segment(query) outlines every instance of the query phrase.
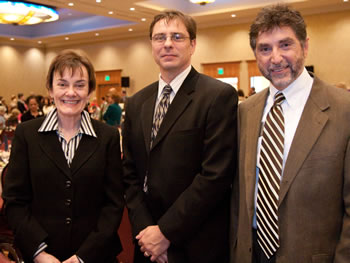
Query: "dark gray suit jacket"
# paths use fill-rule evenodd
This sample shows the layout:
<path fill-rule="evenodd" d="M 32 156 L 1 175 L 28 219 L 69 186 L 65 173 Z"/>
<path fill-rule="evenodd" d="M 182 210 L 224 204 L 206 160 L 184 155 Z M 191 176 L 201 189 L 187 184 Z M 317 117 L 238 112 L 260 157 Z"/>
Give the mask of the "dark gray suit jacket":
<path fill-rule="evenodd" d="M 98 138 L 83 135 L 70 167 L 68 166 L 56 133 L 52 132 L 39 133 L 38 130 L 44 119 L 40 118 L 20 124 L 16 130 L 3 192 L 8 219 L 15 232 L 15 241 L 23 254 L 27 262 L 31 262 L 34 254 L 42 242 L 46 242 L 48 246 L 46 251 L 62 261 L 76 254 L 86 263 L 107 262 L 114 262 L 116 256 L 121 250 L 121 245 L 117 232 L 121 219 L 124 205 L 120 155 L 120 146 L 119 135 L 116 129 L 95 120 L 91 120 Z"/>
<path fill-rule="evenodd" d="M 276 255 L 276 263 L 295 262 L 329 263 L 333 262 L 340 263 L 350 262 L 350 94 L 340 89 L 335 88 L 314 77 L 314 83 L 297 128 L 285 165 L 283 178 L 281 183 L 278 210 L 279 223 L 280 245 Z M 237 196 L 233 195 L 231 227 L 231 263 L 252 263 L 252 226 L 254 210 L 254 193 L 256 181 L 257 145 L 262 116 L 268 92 L 268 88 L 239 105 L 239 192 L 239 207 Z M 238 215 L 238 228 L 236 225 Z"/>
<path fill-rule="evenodd" d="M 158 87 L 158 81 L 140 91 L 126 102 L 126 116 L 123 137 L 124 161 L 124 178 L 127 203 L 134 236 L 149 225 L 159 225 L 162 232 L 171 243 L 168 253 L 169 262 L 194 263 L 221 262 L 220 259 L 228 258 L 228 231 L 229 193 L 234 171 L 236 151 L 236 121 L 237 97 L 234 87 L 199 73 L 192 69 L 180 88 L 170 106 L 151 149 L 150 141 L 153 116 Z M 146 173 L 148 177 L 148 194 L 143 194 L 142 186 Z M 173 259 L 181 257 L 177 261 Z"/>

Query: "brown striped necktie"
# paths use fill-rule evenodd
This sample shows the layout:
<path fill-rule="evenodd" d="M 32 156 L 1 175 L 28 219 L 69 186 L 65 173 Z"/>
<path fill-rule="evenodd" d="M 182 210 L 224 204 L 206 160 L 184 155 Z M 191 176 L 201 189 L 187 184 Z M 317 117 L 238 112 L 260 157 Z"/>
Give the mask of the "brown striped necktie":
<path fill-rule="evenodd" d="M 283 162 L 284 138 L 284 118 L 281 105 L 285 98 L 282 92 L 275 95 L 274 104 L 268 114 L 264 125 L 260 152 L 258 190 L 257 197 L 257 207 L 256 211 L 257 219 L 257 224 L 258 242 L 268 259 L 272 257 L 280 246 L 279 238 L 278 217 L 277 213 Z"/>

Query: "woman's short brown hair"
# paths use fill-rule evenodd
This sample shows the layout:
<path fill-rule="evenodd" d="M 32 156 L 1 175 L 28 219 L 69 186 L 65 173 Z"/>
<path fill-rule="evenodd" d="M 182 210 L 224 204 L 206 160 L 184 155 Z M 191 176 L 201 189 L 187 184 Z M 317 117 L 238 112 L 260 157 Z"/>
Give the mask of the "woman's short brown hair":
<path fill-rule="evenodd" d="M 96 81 L 94 67 L 90 61 L 85 55 L 81 55 L 74 51 L 70 50 L 64 50 L 55 57 L 50 66 L 47 76 L 46 83 L 46 88 L 51 91 L 53 87 L 53 82 L 54 74 L 57 72 L 62 76 L 66 69 L 72 70 L 72 75 L 74 75 L 75 71 L 79 69 L 82 74 L 82 67 L 85 67 L 88 73 L 89 94 L 96 89 Z"/>

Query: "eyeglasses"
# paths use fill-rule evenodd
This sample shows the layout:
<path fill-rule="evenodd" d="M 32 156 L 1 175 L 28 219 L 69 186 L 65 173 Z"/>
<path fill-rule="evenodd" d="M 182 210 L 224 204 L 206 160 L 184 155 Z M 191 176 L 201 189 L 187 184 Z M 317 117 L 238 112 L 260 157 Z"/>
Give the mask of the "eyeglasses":
<path fill-rule="evenodd" d="M 167 40 L 168 36 L 172 41 L 177 43 L 186 41 L 184 40 L 191 37 L 189 37 L 184 35 L 180 33 L 173 33 L 169 36 L 165 35 L 167 34 L 158 34 L 154 35 L 151 39 L 156 43 L 160 43 L 159 44 L 163 43 Z"/>

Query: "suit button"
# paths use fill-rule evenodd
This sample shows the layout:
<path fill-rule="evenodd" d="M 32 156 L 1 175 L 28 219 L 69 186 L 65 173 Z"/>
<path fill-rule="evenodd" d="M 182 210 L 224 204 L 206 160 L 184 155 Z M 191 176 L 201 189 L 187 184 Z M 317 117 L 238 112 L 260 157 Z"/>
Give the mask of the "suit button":
<path fill-rule="evenodd" d="M 66 221 L 66 225 L 70 225 L 72 223 L 72 219 L 68 217 L 67 219 L 66 217 L 65 223 Z"/>
<path fill-rule="evenodd" d="M 71 186 L 71 181 L 69 180 L 68 179 L 65 183 L 66 190 L 67 188 L 68 190 Z"/>
<path fill-rule="evenodd" d="M 72 205 L 71 204 L 71 199 L 66 199 L 65 201 L 65 205 L 68 206 Z"/>

